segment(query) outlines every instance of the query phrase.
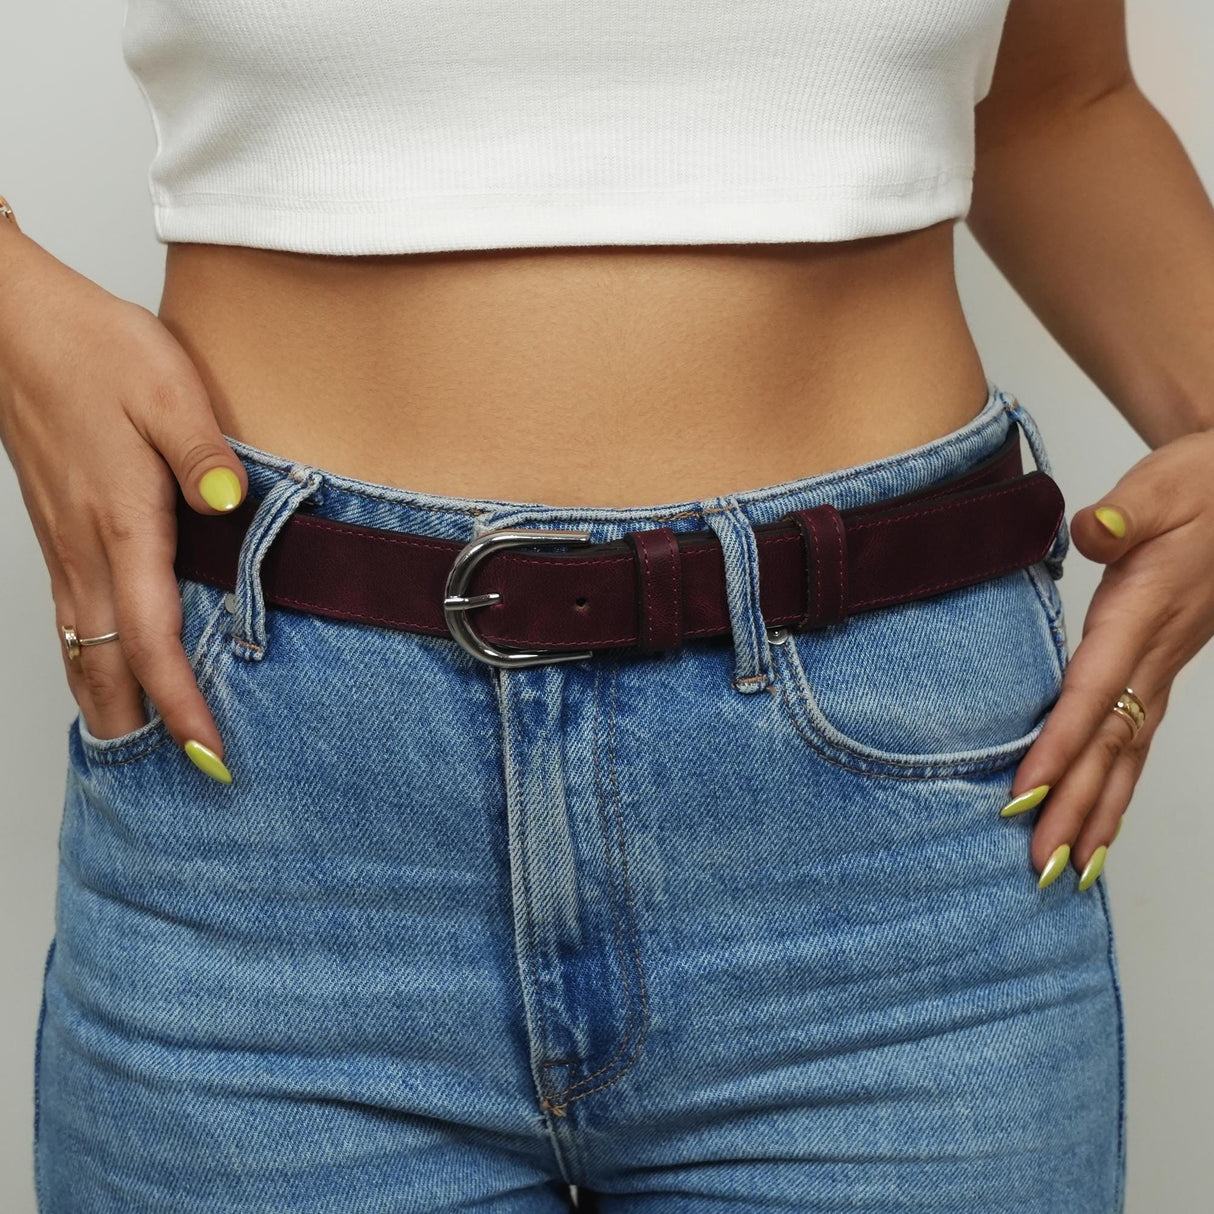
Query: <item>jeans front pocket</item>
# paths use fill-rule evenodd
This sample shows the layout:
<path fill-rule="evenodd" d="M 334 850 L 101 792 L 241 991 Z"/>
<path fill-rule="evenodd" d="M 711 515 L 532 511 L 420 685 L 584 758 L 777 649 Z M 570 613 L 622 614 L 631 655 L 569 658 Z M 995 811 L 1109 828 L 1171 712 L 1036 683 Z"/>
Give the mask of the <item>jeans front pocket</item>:
<path fill-rule="evenodd" d="M 189 659 L 195 679 L 204 695 L 216 665 L 230 648 L 225 643 L 230 631 L 231 616 L 225 592 L 214 585 L 179 577 L 178 584 L 182 607 L 181 642 Z M 79 710 L 71 726 L 87 762 L 102 764 L 125 764 L 141 760 L 171 738 L 160 712 L 144 692 L 143 701 L 148 720 L 133 730 L 112 738 L 98 738 L 88 728 Z"/>
<path fill-rule="evenodd" d="M 1067 660 L 1062 605 L 1047 571 L 1037 565 L 927 598 L 851 615 L 827 628 L 790 633 L 772 648 L 778 690 L 797 734 L 825 759 L 871 774 L 921 779 L 995 771 L 1015 763 L 1032 745 L 1059 694 Z"/>

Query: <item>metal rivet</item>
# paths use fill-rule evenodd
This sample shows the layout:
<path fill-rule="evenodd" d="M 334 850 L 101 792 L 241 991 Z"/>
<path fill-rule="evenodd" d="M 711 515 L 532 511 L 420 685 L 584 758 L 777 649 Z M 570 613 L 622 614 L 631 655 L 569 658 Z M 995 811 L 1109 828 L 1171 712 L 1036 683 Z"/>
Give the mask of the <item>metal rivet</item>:
<path fill-rule="evenodd" d="M 775 644 L 780 644 L 785 642 L 789 635 L 790 629 L 781 626 L 767 629 L 767 637 L 770 643 Z"/>
<path fill-rule="evenodd" d="M 237 609 L 237 602 L 235 592 L 227 592 L 224 597 L 224 606 L 229 613 L 235 613 Z"/>

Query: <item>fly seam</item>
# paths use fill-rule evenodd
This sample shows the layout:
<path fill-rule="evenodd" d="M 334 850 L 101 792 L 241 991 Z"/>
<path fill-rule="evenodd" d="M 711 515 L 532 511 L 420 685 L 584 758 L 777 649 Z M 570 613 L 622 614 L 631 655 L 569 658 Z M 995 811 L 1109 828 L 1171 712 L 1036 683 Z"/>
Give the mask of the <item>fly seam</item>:
<path fill-rule="evenodd" d="M 635 902 L 628 871 L 625 837 L 619 791 L 615 744 L 615 699 L 616 681 L 613 670 L 611 685 L 611 698 L 609 754 L 614 806 L 619 834 L 621 865 L 626 892 L 626 903 L 629 915 L 633 955 L 635 961 L 642 1012 L 639 1031 L 629 1059 L 611 1078 L 594 1087 L 570 1097 L 567 1103 L 580 1099 L 615 1083 L 635 1064 L 645 1040 L 649 1018 L 649 1009 L 643 968 L 639 951 L 635 912 Z"/>
<path fill-rule="evenodd" d="M 625 998 L 625 1018 L 619 1043 L 610 1059 L 595 1071 L 568 1085 L 553 1099 L 557 1101 L 611 1069 L 626 1050 L 634 1014 L 632 1006 L 632 990 L 627 973 L 627 960 L 624 950 L 619 911 L 613 899 L 612 912 L 617 955 Z M 592 737 L 596 795 L 599 805 L 605 856 L 609 875 L 611 845 L 605 806 L 607 795 L 604 791 L 599 756 L 599 736 L 600 698 L 598 692 L 602 669 L 601 664 L 595 668 Z M 612 888 L 616 888 L 615 879 L 611 876 Z"/>
<path fill-rule="evenodd" d="M 519 833 L 521 857 L 521 876 L 526 926 L 531 945 L 531 967 L 536 996 L 536 1016 L 540 1031 L 540 1049 L 542 1054 L 548 1052 L 548 1033 L 543 1008 L 543 993 L 540 982 L 537 935 L 532 914 L 532 902 L 529 878 L 529 859 L 527 843 L 526 795 L 519 797 Z M 510 704 L 512 694 L 511 687 L 512 680 L 505 678 L 504 686 L 508 712 L 512 711 Z M 547 1099 L 541 1089 L 541 1096 Z"/>

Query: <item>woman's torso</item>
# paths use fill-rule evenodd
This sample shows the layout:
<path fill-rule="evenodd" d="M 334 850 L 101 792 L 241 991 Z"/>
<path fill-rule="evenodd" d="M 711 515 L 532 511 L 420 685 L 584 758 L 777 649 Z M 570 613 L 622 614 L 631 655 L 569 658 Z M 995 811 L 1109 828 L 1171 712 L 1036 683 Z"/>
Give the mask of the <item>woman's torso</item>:
<path fill-rule="evenodd" d="M 953 219 L 896 235 L 823 243 L 531 248 L 349 257 L 201 243 L 169 243 L 160 317 L 182 343 L 204 377 L 220 426 L 230 437 L 346 475 L 433 493 L 575 505 L 636 505 L 704 497 L 810 475 L 901 451 L 957 428 L 977 413 L 987 397 L 986 378 L 958 297 L 953 262 Z"/>

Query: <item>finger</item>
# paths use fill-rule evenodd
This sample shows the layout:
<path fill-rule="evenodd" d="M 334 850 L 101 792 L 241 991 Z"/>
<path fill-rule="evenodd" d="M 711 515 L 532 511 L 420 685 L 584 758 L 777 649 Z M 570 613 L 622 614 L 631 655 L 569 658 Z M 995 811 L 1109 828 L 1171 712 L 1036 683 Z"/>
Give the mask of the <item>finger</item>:
<path fill-rule="evenodd" d="M 1146 753 L 1131 745 L 1126 748 L 1111 767 L 1094 807 L 1088 815 L 1070 852 L 1070 862 L 1079 875 L 1078 889 L 1082 891 L 1091 887 L 1102 871 L 1122 817 L 1128 807 L 1141 772 Z"/>
<path fill-rule="evenodd" d="M 1115 790 L 1134 767 L 1141 769 L 1155 729 L 1161 718 L 1157 703 L 1167 697 L 1163 690 L 1149 691 L 1142 699 L 1157 706 L 1148 715 L 1149 731 L 1145 726 L 1137 731 L 1118 713 L 1109 712 L 1082 753 L 1050 791 L 1035 827 L 1030 851 L 1033 865 L 1041 874 L 1041 885 L 1050 884 L 1069 860 L 1081 873 L 1091 859 L 1096 845 L 1086 845 L 1079 850 L 1080 836 L 1097 807 L 1106 795 L 1113 796 L 1116 813 L 1105 811 L 1112 818 L 1118 818 L 1132 791 L 1133 781 L 1124 791 L 1125 801 L 1117 805 L 1118 792 L 1106 793 L 1116 774 Z M 1150 666 L 1143 666 L 1132 674 L 1138 686 L 1149 686 Z"/>
<path fill-rule="evenodd" d="M 1069 860 L 1070 852 L 1087 817 L 1100 795 L 1110 771 L 1129 741 L 1131 729 L 1122 718 L 1111 712 L 1098 728 L 1083 751 L 1054 785 L 1043 803 L 1033 833 L 1030 851 L 1032 865 L 1047 882 L 1053 878 L 1045 872 L 1048 865 L 1055 876 L 1059 870 L 1058 865 Z M 1061 847 L 1068 849 L 1061 861 L 1057 858 Z"/>
<path fill-rule="evenodd" d="M 181 642 L 182 604 L 170 550 L 152 533 L 131 529 L 108 536 L 107 547 L 112 569 L 115 611 L 124 654 L 132 671 L 160 713 L 171 736 L 181 746 L 194 739 L 223 759 L 223 742 Z"/>
<path fill-rule="evenodd" d="M 1007 810 L 1033 789 L 1053 788 L 1089 743 L 1148 651 L 1155 625 L 1153 613 L 1106 596 L 1099 606 L 1094 598 L 1088 614 L 1086 632 L 1069 661 L 1059 696 L 1051 708 L 1040 734 L 1017 766 Z"/>
<path fill-rule="evenodd" d="M 109 569 L 98 530 L 79 516 L 69 513 L 72 525 L 66 526 L 52 513 L 34 509 L 30 515 L 50 578 L 55 633 L 68 687 L 80 711 L 85 729 L 99 739 L 109 739 L 134 730 L 148 721 L 141 688 L 127 665 L 116 640 L 82 648 L 74 660 L 70 657 L 60 625 L 70 625 L 80 637 L 96 636 L 116 630 Z"/>
<path fill-rule="evenodd" d="M 93 566 L 89 581 L 74 586 L 61 585 L 55 596 L 56 624 L 68 685 L 79 707 L 84 724 L 89 733 L 101 740 L 117 737 L 137 729 L 148 721 L 141 686 L 128 665 L 117 640 L 82 647 L 74 660 L 70 656 L 58 625 L 71 625 L 79 637 L 94 637 L 116 630 L 115 613 L 108 571 L 102 562 Z"/>
<path fill-rule="evenodd" d="M 1071 861 L 1081 876 L 1080 889 L 1090 887 L 1103 867 L 1103 859 L 1096 854 L 1102 846 L 1108 851 L 1117 835 L 1125 814 L 1129 810 L 1134 792 L 1146 761 L 1154 735 L 1165 716 L 1170 687 L 1155 696 L 1155 703 L 1145 724 L 1127 744 L 1111 768 L 1094 806 L 1087 816 L 1072 848 Z"/>
<path fill-rule="evenodd" d="M 198 375 L 179 374 L 171 378 L 162 378 L 137 402 L 128 408 L 128 415 L 144 439 L 161 454 L 172 470 L 189 505 L 201 513 L 225 513 L 235 508 L 247 493 L 247 474 L 241 462 L 223 436 L 204 385 Z"/>
<path fill-rule="evenodd" d="M 1189 460 L 1182 457 L 1190 453 L 1198 457 L 1197 447 L 1208 448 L 1214 438 L 1204 434 L 1193 434 L 1167 445 L 1169 450 L 1156 449 L 1129 469 L 1108 492 L 1096 502 L 1075 512 L 1070 525 L 1071 536 L 1076 548 L 1087 558 L 1107 564 L 1119 559 L 1144 540 L 1159 536 L 1188 521 L 1199 510 L 1207 486 L 1195 484 Z"/>

